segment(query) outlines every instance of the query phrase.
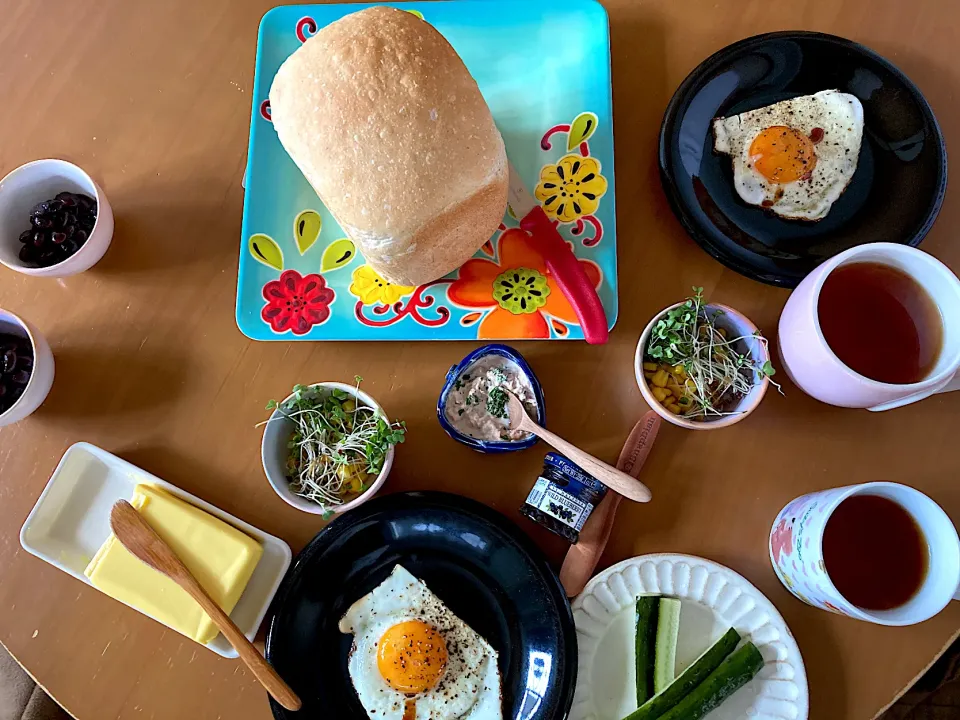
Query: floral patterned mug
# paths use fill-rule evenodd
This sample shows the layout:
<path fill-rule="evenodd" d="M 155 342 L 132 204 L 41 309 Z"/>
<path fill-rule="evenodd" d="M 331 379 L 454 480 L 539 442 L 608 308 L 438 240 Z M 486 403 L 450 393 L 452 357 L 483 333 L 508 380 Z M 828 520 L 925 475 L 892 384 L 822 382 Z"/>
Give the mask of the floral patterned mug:
<path fill-rule="evenodd" d="M 910 625 L 925 621 L 938 613 L 953 599 L 960 599 L 960 540 L 952 521 L 935 502 L 914 488 L 890 482 L 875 482 L 812 493 L 791 501 L 778 515 L 772 527 L 769 543 L 770 556 L 776 574 L 790 592 L 809 605 L 853 618 L 890 626 Z M 919 589 L 905 604 L 890 610 L 874 611 L 858 607 L 847 601 L 836 588 L 825 566 L 822 548 L 824 531 L 832 514 L 841 503 L 854 495 L 871 495 L 885 497 L 897 503 L 914 518 L 927 545 L 930 568 Z"/>

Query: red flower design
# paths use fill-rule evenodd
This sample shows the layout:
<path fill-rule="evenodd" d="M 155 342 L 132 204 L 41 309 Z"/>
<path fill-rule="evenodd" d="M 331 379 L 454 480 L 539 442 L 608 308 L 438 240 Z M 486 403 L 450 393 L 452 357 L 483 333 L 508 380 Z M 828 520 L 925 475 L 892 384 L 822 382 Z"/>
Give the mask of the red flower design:
<path fill-rule="evenodd" d="M 771 545 L 774 561 L 780 563 L 782 556 L 789 557 L 792 552 L 794 519 L 784 517 L 777 526 L 773 532 L 771 538 Z"/>
<path fill-rule="evenodd" d="M 334 291 L 326 285 L 325 281 L 320 275 L 314 274 L 303 276 L 291 269 L 281 273 L 280 279 L 268 282 L 263 288 L 263 295 L 267 302 L 261 313 L 262 319 L 270 325 L 274 331 L 279 333 L 290 330 L 297 335 L 303 335 L 309 332 L 313 326 L 324 323 L 330 316 L 330 305 L 336 297 Z"/>

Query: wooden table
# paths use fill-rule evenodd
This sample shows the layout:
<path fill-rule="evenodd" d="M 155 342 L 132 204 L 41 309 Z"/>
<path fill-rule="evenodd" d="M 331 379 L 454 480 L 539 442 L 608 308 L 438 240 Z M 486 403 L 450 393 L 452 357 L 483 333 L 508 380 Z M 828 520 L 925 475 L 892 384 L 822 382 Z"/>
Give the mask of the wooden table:
<path fill-rule="evenodd" d="M 6 0 L 0 33 L 0 173 L 37 157 L 60 156 L 83 165 L 102 183 L 116 210 L 116 236 L 111 250 L 93 271 L 58 282 L 0 272 L 0 306 L 29 317 L 48 336 L 57 360 L 57 380 L 47 402 L 31 419 L 0 432 L 0 640 L 77 718 L 269 718 L 267 699 L 245 668 L 212 654 L 28 555 L 19 546 L 18 531 L 65 448 L 81 439 L 100 445 L 301 548 L 323 523 L 285 505 L 268 486 L 260 468 L 258 423 L 266 399 L 283 396 L 293 383 L 365 376 L 365 387 L 409 427 L 409 441 L 401 450 L 387 489 L 442 488 L 477 498 L 512 516 L 558 561 L 565 546 L 518 515 L 517 510 L 540 466 L 544 448 L 509 457 L 482 457 L 447 439 L 433 417 L 443 372 L 471 348 L 468 344 L 266 344 L 250 342 L 239 333 L 233 320 L 247 138 L 258 20 L 271 5 L 265 0 L 170 0 L 166 2 Z M 955 438 L 960 392 L 886 414 L 836 409 L 817 403 L 787 383 L 785 398 L 771 392 L 754 418 L 719 433 L 696 433 L 665 427 L 643 476 L 656 495 L 652 506 L 624 506 L 603 566 L 636 554 L 665 551 L 699 554 L 728 565 L 750 579 L 776 603 L 795 633 L 807 664 L 814 718 L 870 719 L 904 690 L 957 634 L 960 605 L 911 629 L 887 629 L 838 617 L 804 606 L 781 588 L 770 567 L 764 540 L 781 505 L 800 494 L 829 486 L 881 479 L 905 481 L 929 493 L 960 521 L 960 449 Z M 738 307 L 772 337 L 787 292 L 748 281 L 713 261 L 686 236 L 666 205 L 656 171 L 657 132 L 664 106 L 685 75 L 711 52 L 748 35 L 781 29 L 816 29 L 862 41 L 893 61 L 918 83 L 935 109 L 949 143 L 960 143 L 960 73 L 955 62 L 960 8 L 938 0 L 794 0 L 788 3 L 704 0 L 608 0 L 614 59 L 621 294 L 621 318 L 608 346 L 532 342 L 520 346 L 544 382 L 553 429 L 613 461 L 628 430 L 646 409 L 633 379 L 632 359 L 638 333 L 654 312 L 702 284 L 711 298 Z M 954 187 L 924 248 L 960 270 L 960 190 Z"/>

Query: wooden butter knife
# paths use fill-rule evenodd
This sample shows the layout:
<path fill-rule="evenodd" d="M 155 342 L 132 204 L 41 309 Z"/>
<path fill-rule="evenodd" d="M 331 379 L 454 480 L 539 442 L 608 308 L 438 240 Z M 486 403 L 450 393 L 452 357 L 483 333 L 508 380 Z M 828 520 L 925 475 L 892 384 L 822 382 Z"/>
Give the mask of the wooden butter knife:
<path fill-rule="evenodd" d="M 592 575 L 610 537 L 621 495 L 610 490 L 588 519 L 580 534 L 578 542 L 569 548 L 560 572 L 560 580 L 568 597 L 574 597 L 580 594 Z M 662 420 L 656 412 L 648 411 L 634 427 L 624 445 L 617 463 L 617 468 L 637 479 L 657 436 Z"/>
<path fill-rule="evenodd" d="M 110 524 L 114 534 L 120 543 L 137 558 L 168 577 L 187 592 L 210 617 L 270 695 L 287 710 L 296 711 L 301 707 L 301 700 L 261 655 L 230 618 L 208 594 L 171 548 L 154 530 L 143 517 L 128 501 L 120 500 L 112 507 L 110 518 Z"/>

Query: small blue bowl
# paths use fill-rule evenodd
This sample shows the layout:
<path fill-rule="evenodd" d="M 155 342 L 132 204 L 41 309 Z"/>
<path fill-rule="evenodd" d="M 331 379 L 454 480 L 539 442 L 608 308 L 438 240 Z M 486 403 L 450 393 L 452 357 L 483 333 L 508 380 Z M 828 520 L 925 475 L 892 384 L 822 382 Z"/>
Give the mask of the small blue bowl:
<path fill-rule="evenodd" d="M 465 435 L 454 428 L 445 417 L 444 408 L 450 391 L 457 379 L 472 365 L 482 358 L 491 355 L 498 355 L 515 363 L 527 378 L 533 390 L 538 409 L 536 421 L 540 426 L 545 426 L 545 410 L 543 392 L 538 379 L 520 353 L 510 347 L 500 344 L 490 344 L 477 349 L 466 356 L 460 363 L 449 370 L 437 406 L 437 414 L 440 425 L 449 436 L 479 452 L 496 454 L 527 449 L 536 444 L 538 438 L 532 435 L 525 440 L 513 441 L 485 441 Z"/>

